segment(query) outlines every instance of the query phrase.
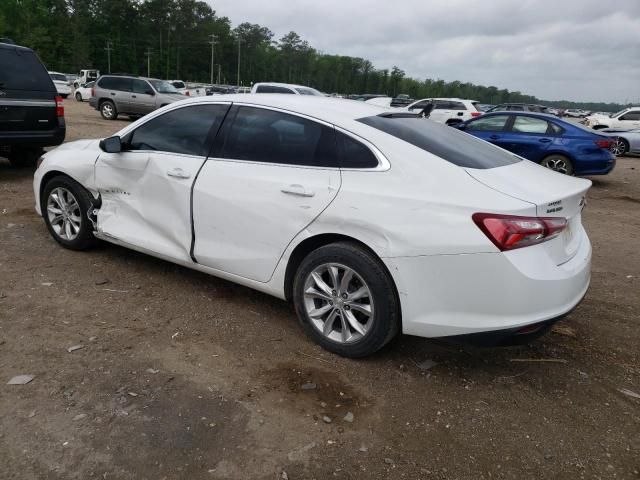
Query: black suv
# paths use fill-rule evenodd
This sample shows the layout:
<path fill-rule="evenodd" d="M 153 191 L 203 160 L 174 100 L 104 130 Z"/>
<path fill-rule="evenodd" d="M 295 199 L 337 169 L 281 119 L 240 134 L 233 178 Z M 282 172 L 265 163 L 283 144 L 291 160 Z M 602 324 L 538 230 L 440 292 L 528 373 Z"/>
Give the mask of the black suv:
<path fill-rule="evenodd" d="M 45 67 L 37 56 L 31 49 L 0 41 L 0 156 L 6 156 L 13 166 L 34 166 L 45 146 L 59 145 L 64 141 L 66 129 L 62 101 Z"/>

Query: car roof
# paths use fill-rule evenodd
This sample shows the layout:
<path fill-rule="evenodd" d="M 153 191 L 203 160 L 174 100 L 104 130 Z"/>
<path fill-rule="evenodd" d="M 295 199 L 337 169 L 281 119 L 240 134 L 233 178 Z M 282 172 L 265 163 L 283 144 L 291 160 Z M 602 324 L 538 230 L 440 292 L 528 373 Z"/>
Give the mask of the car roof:
<path fill-rule="evenodd" d="M 11 43 L 0 42 L 0 48 L 13 49 L 17 49 L 25 51 L 34 51 L 30 48 L 18 45 Z"/>
<path fill-rule="evenodd" d="M 305 85 L 293 84 L 282 83 L 276 82 L 258 82 L 253 85 L 254 87 L 258 85 L 279 86 L 283 87 L 296 88 L 314 88 Z M 250 88 L 252 87 L 248 87 L 246 88 Z"/>
<path fill-rule="evenodd" d="M 554 115 L 545 113 L 538 112 L 522 111 L 496 111 L 494 112 L 486 113 L 479 117 L 477 117 L 473 120 L 494 116 L 501 115 L 511 115 L 526 116 L 548 120 L 559 121 L 573 125 L 569 122 L 564 121 L 560 119 Z"/>
<path fill-rule="evenodd" d="M 364 102 L 355 102 L 351 100 L 331 97 L 273 94 L 229 94 L 224 95 L 201 97 L 195 97 L 183 100 L 178 103 L 213 103 L 228 102 L 248 104 L 259 106 L 278 108 L 311 117 L 328 122 L 339 124 L 345 122 L 349 123 L 358 119 L 365 117 L 378 115 L 384 113 L 389 113 L 389 109 Z"/>

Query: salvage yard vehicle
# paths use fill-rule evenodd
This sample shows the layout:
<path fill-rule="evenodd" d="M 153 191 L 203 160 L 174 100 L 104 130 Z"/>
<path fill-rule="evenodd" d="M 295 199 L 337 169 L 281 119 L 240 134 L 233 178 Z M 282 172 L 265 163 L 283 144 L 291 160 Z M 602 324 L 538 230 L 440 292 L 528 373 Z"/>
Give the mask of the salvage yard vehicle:
<path fill-rule="evenodd" d="M 53 238 L 64 247 L 81 251 L 102 239 L 238 283 L 292 302 L 305 332 L 325 349 L 349 357 L 362 357 L 376 352 L 399 333 L 489 344 L 525 342 L 541 334 L 582 300 L 590 281 L 591 246 L 580 219 L 590 181 L 557 174 L 460 131 L 404 112 L 384 111 L 361 102 L 290 95 L 229 95 L 188 99 L 169 105 L 127 126 L 109 139 L 73 141 L 45 154 L 33 180 L 36 206 Z"/>
<path fill-rule="evenodd" d="M 613 128 L 609 129 L 603 129 L 598 132 L 610 135 L 614 138 L 614 142 L 611 148 L 612 153 L 618 156 L 622 156 L 628 153 L 636 154 L 640 154 L 640 128 L 632 130 L 616 129 Z"/>
<path fill-rule="evenodd" d="M 310 87 L 299 85 L 281 83 L 267 82 L 260 82 L 255 84 L 254 84 L 250 91 L 244 92 L 240 92 L 238 89 L 238 93 L 270 93 L 303 95 L 314 96 L 326 96 L 317 90 Z"/>
<path fill-rule="evenodd" d="M 90 100 L 95 82 L 90 82 L 80 86 L 75 90 L 74 95 L 75 99 L 79 102 L 86 101 Z"/>
<path fill-rule="evenodd" d="M 68 83 L 66 75 L 61 73 L 55 72 L 48 72 L 56 88 L 59 95 L 63 98 L 67 98 L 71 93 L 71 88 Z"/>
<path fill-rule="evenodd" d="M 165 105 L 184 99 L 184 95 L 180 94 L 169 82 L 156 79 L 139 77 L 115 75 L 103 75 L 96 82 L 92 90 L 92 95 L 89 101 L 90 105 L 101 113 L 102 117 L 108 120 L 115 120 L 120 113 L 133 117 L 145 115 Z"/>
<path fill-rule="evenodd" d="M 609 173 L 615 166 L 615 157 L 610 150 L 614 141 L 609 137 L 582 126 L 562 120 L 552 115 L 520 112 L 498 112 L 485 114 L 481 117 L 458 125 L 457 128 L 557 172 L 569 175 L 603 175 Z"/>
<path fill-rule="evenodd" d="M 596 130 L 608 128 L 625 129 L 633 129 L 640 128 L 640 107 L 630 107 L 622 110 L 609 116 L 603 115 L 594 115 L 587 117 L 587 125 Z"/>
<path fill-rule="evenodd" d="M 414 102 L 403 109 L 410 112 L 419 113 L 429 104 L 433 103 L 433 108 L 430 113 L 429 118 L 430 120 L 449 125 L 454 125 L 478 116 L 483 114 L 478 108 L 480 104 L 475 101 L 456 98 L 431 98 L 429 99 L 422 99 Z"/>
<path fill-rule="evenodd" d="M 73 84 L 74 89 L 77 89 L 81 85 L 97 80 L 100 75 L 100 71 L 93 69 L 85 69 L 80 71 L 79 75 L 77 77 L 74 81 Z"/>
<path fill-rule="evenodd" d="M 6 156 L 13 166 L 34 166 L 44 147 L 58 145 L 64 141 L 66 130 L 64 115 L 63 101 L 46 69 L 35 53 L 29 48 L 0 42 L 0 156 Z"/>

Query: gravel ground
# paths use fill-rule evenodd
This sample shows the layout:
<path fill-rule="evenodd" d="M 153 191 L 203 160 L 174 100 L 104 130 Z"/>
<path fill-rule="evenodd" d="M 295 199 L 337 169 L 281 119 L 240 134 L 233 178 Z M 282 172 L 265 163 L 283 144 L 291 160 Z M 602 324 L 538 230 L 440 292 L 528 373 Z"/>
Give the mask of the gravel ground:
<path fill-rule="evenodd" d="M 584 219 L 594 246 L 593 281 L 586 299 L 556 330 L 529 346 L 497 349 L 467 349 L 405 335 L 372 358 L 356 361 L 333 356 L 311 343 L 303 334 L 289 305 L 242 287 L 115 246 L 104 245 L 87 252 L 67 251 L 53 242 L 33 208 L 32 171 L 12 169 L 0 159 L 0 479 L 382 479 L 515 479 L 640 478 L 640 399 L 631 395 L 640 391 L 640 158 L 621 158 L 613 174 L 593 180 Z M 86 104 L 67 101 L 68 140 L 106 136 L 126 125 L 128 120 L 105 122 Z M 17 374 L 36 375 L 27 386 L 5 385 Z M 512 359 L 552 359 L 556 362 L 516 362 Z M 84 347 L 69 353 L 67 349 L 76 344 Z"/>

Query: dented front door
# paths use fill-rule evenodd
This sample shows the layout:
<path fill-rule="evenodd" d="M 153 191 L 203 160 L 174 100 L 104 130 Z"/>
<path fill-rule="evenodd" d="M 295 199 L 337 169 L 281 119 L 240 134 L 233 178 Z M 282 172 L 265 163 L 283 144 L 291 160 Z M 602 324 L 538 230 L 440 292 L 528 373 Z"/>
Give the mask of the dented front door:
<path fill-rule="evenodd" d="M 190 261 L 191 229 L 190 197 L 191 187 L 198 171 L 206 159 L 205 157 L 165 152 L 137 151 L 129 151 L 114 154 L 102 153 L 96 164 L 96 185 L 102 199 L 102 203 L 97 215 L 97 230 L 103 234 L 163 256 L 182 261 Z"/>

